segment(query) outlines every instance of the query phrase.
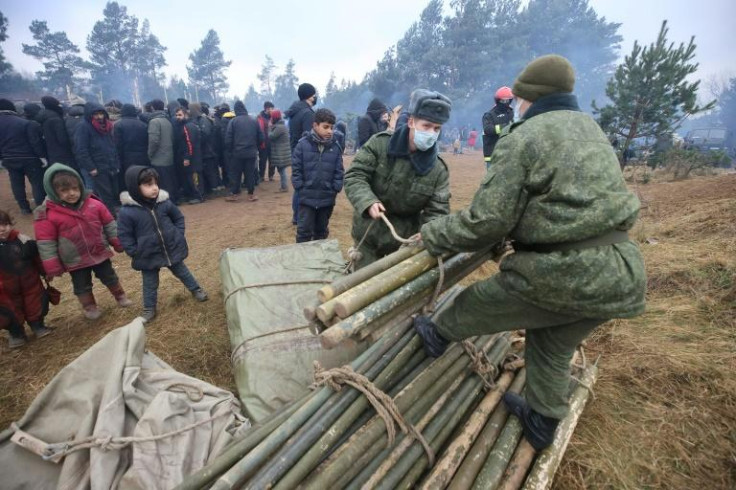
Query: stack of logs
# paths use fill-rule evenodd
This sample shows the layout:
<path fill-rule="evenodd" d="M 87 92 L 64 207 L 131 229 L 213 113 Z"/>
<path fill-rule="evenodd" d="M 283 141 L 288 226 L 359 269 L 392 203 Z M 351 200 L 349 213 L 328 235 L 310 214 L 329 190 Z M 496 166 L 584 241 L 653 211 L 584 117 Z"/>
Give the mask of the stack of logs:
<path fill-rule="evenodd" d="M 441 273 L 434 259 L 420 249 L 404 248 L 378 266 L 353 279 L 349 275 L 320 290 L 321 303 L 306 311 L 330 326 L 321 333 L 324 345 L 332 346 L 349 337 L 376 338 L 375 342 L 349 366 L 325 371 L 316 366 L 314 390 L 255 427 L 198 472 L 187 477 L 178 489 L 276 488 L 281 489 L 370 488 L 476 489 L 548 489 L 598 373 L 595 365 L 575 368 L 578 381 L 571 388 L 570 414 L 560 424 L 553 445 L 539 454 L 523 439 L 521 425 L 500 402 L 504 391 L 523 392 L 526 377 L 523 365 L 523 338 L 509 333 L 474 338 L 450 346 L 443 356 L 433 360 L 425 355 L 422 342 L 411 327 L 411 315 L 423 307 L 434 294 Z M 452 302 L 460 287 L 449 287 L 493 255 L 491 249 L 471 254 L 459 254 L 444 261 L 442 285 L 451 289 L 434 304 L 435 315 Z"/>

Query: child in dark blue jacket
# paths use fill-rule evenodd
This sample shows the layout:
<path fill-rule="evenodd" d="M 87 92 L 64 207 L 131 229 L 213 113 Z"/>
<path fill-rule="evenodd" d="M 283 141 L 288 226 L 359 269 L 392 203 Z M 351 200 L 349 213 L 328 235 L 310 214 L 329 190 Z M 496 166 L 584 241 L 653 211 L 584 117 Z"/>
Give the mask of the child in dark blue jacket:
<path fill-rule="evenodd" d="M 316 111 L 311 131 L 301 138 L 294 149 L 292 161 L 292 185 L 299 194 L 299 203 L 297 219 L 297 243 L 328 238 L 328 224 L 335 205 L 336 195 L 342 190 L 344 173 L 342 154 L 342 149 L 334 137 L 335 114 L 324 108 Z"/>
<path fill-rule="evenodd" d="M 189 251 L 185 237 L 185 220 L 183 214 L 169 198 L 168 192 L 159 189 L 159 176 L 154 168 L 139 166 L 132 166 L 125 172 L 125 183 L 128 190 L 119 196 L 123 205 L 118 215 L 118 236 L 126 253 L 132 257 L 132 268 L 142 272 L 143 286 L 143 318 L 146 322 L 155 318 L 159 280 L 159 270 L 166 266 L 181 281 L 198 301 L 205 301 L 209 298 L 184 263 Z"/>

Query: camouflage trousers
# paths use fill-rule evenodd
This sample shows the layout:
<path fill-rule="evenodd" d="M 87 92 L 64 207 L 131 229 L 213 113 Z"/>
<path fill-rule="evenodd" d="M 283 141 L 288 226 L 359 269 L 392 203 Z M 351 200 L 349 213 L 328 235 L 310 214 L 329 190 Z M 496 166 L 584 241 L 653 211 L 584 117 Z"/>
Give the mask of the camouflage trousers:
<path fill-rule="evenodd" d="M 437 320 L 438 332 L 447 339 L 455 341 L 478 335 L 484 335 L 519 329 L 526 329 L 525 360 L 527 379 L 525 394 L 527 401 L 534 410 L 545 416 L 561 419 L 567 414 L 570 377 L 570 363 L 577 345 L 607 319 L 589 319 L 557 313 L 542 309 L 511 295 L 501 286 L 498 275 L 485 280 L 475 283 L 461 292 L 450 307 L 439 315 Z"/>

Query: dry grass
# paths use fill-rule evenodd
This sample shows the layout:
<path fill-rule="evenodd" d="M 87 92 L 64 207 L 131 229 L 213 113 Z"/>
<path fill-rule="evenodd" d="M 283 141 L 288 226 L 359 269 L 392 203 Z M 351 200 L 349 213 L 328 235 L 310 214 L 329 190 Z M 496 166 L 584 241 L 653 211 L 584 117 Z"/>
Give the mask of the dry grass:
<path fill-rule="evenodd" d="M 588 342 L 589 356 L 601 354 L 601 375 L 595 391 L 574 436 L 555 483 L 556 489 L 611 488 L 635 489 L 642 488 L 735 488 L 736 482 L 736 319 L 736 174 L 669 183 L 657 181 L 636 187 L 646 205 L 634 234 L 642 243 L 648 238 L 658 238 L 658 245 L 642 245 L 649 273 L 648 312 L 639 319 L 612 322 L 599 330 Z M 261 185 L 259 202 L 231 204 L 221 200 L 184 208 L 191 253 L 187 263 L 211 297 L 209 303 L 195 303 L 183 287 L 168 272 L 162 272 L 158 319 L 148 327 L 148 348 L 182 372 L 234 391 L 229 359 L 230 347 L 226 329 L 218 266 L 219 253 L 226 247 L 263 247 L 293 242 L 295 230 L 291 225 L 290 195 L 276 193 L 278 183 L 268 182 Z M 110 331 L 128 322 L 139 312 L 138 306 L 125 310 L 115 307 L 111 296 L 98 285 L 95 290 L 105 314 L 96 323 L 83 320 L 66 276 L 54 282 L 64 293 L 61 305 L 53 309 L 48 319 L 56 334 L 12 353 L 0 342 L 0 428 L 19 418 L 38 392 L 61 368 Z M 449 156 L 454 210 L 468 204 L 485 169 L 478 153 L 474 155 Z M 331 236 L 339 240 L 344 250 L 350 245 L 350 208 L 342 194 L 331 222 Z M 130 269 L 128 259 L 119 255 L 113 261 L 124 285 L 136 303 L 141 301 L 140 276 Z M 0 208 L 15 210 L 5 172 L 0 174 Z M 497 270 L 490 263 L 472 276 L 479 279 Z M 32 231 L 30 218 L 18 218 L 20 230 Z"/>

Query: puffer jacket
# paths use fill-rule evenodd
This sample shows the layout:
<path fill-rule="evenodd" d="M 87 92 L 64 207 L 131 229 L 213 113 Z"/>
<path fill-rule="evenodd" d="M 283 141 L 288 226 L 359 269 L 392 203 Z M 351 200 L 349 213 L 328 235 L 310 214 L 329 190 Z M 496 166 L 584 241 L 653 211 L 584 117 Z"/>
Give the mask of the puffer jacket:
<path fill-rule="evenodd" d="M 19 116 L 15 111 L 0 111 L 0 159 L 36 159 L 44 156 L 44 150 L 42 142 L 38 136 L 37 132 L 32 130 L 31 126 L 31 122 Z"/>
<path fill-rule="evenodd" d="M 95 129 L 92 124 L 92 115 L 96 112 L 103 111 L 109 120 L 108 112 L 98 103 L 89 102 L 85 106 L 85 113 L 84 122 L 80 124 L 75 133 L 75 145 L 77 162 L 81 168 L 90 171 L 94 170 L 111 172 L 115 173 L 119 172 L 120 168 L 112 132 L 102 134 Z"/>
<path fill-rule="evenodd" d="M 148 145 L 148 129 L 146 124 L 139 120 L 135 107 L 130 104 L 124 104 L 121 113 L 121 119 L 116 122 L 114 128 L 114 138 L 118 154 L 123 171 L 133 165 L 149 165 L 150 162 L 147 155 Z"/>
<path fill-rule="evenodd" d="M 48 196 L 43 203 L 34 210 L 34 229 L 40 256 L 47 275 L 51 277 L 62 275 L 65 271 L 69 272 L 97 265 L 113 256 L 109 248 L 110 244 L 118 253 L 123 251 L 117 233 L 117 224 L 104 204 L 95 196 L 85 191 L 76 206 L 62 203 L 51 184 L 52 177 L 61 170 L 73 173 L 78 180 L 80 189 L 85 189 L 81 177 L 71 168 L 61 164 L 54 164 L 44 174 L 44 187 Z"/>
<path fill-rule="evenodd" d="M 22 234 L 17 230 L 11 230 L 7 240 L 0 240 L 0 307 L 11 311 L 20 324 L 27 320 L 35 320 L 43 315 L 44 289 L 41 280 L 41 276 L 44 272 L 38 253 L 36 242 L 27 236 Z"/>
<path fill-rule="evenodd" d="M 316 208 L 334 206 L 336 196 L 343 188 L 344 171 L 341 149 L 334 139 L 326 142 L 321 141 L 314 132 L 311 131 L 298 142 L 293 154 L 292 185 L 299 193 L 299 204 Z"/>
<path fill-rule="evenodd" d="M 292 162 L 291 157 L 291 150 L 289 140 L 289 134 L 287 129 L 283 120 L 280 120 L 275 123 L 272 126 L 269 133 L 269 138 L 271 145 L 270 164 L 277 168 L 281 168 L 291 166 Z"/>
<path fill-rule="evenodd" d="M 125 180 L 128 191 L 121 193 L 121 208 L 118 215 L 119 238 L 125 251 L 132 259 L 132 267 L 136 270 L 152 270 L 171 266 L 181 262 L 188 256 L 188 247 L 185 236 L 185 219 L 182 213 L 170 199 L 168 193 L 161 189 L 155 202 L 143 198 L 138 190 L 138 175 L 146 168 L 141 166 L 133 166 L 126 171 Z"/>

